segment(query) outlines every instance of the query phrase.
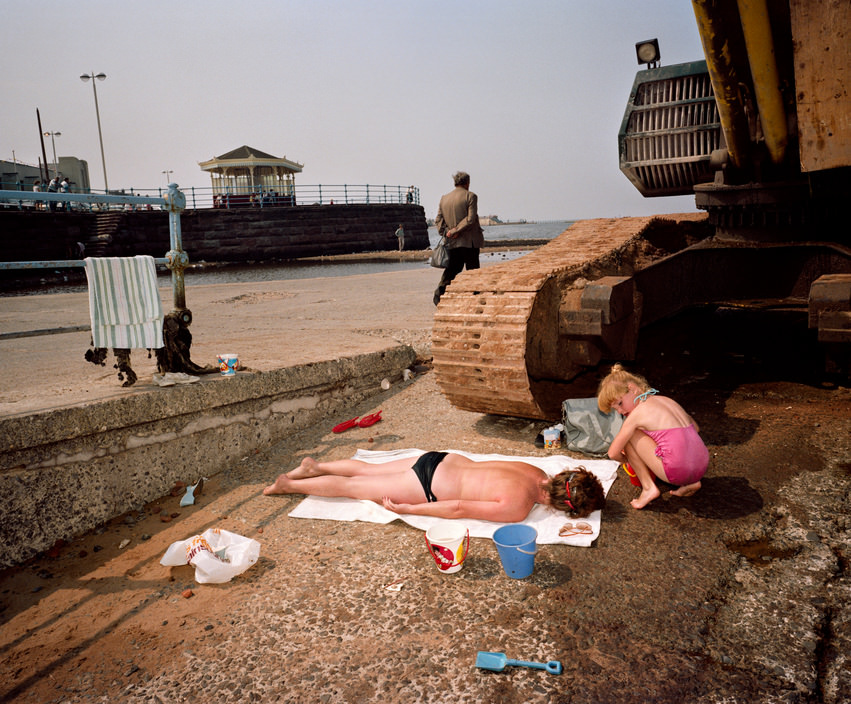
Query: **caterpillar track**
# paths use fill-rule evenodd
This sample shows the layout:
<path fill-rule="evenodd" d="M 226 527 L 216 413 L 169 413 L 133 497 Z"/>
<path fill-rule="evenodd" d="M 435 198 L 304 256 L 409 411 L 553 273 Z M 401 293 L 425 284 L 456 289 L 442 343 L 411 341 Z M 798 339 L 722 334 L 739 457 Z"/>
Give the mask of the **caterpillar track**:
<path fill-rule="evenodd" d="M 711 234 L 704 213 L 579 221 L 551 242 L 520 259 L 460 274 L 450 285 L 437 308 L 433 324 L 432 355 L 438 385 L 454 406 L 470 411 L 547 420 L 560 417 L 562 401 L 581 387 L 581 374 L 597 364 L 603 356 L 629 359 L 634 353 L 641 316 L 641 296 L 631 284 L 633 274 L 642 267 L 685 248 Z"/>

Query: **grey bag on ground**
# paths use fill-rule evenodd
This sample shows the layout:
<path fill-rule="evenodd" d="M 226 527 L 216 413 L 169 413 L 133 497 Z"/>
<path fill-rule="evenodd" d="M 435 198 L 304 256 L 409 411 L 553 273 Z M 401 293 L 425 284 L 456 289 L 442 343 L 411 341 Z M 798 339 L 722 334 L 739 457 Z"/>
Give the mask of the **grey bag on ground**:
<path fill-rule="evenodd" d="M 439 268 L 446 268 L 449 261 L 449 255 L 446 246 L 446 238 L 442 235 L 440 241 L 433 251 L 430 257 L 429 262 L 432 267 Z"/>
<path fill-rule="evenodd" d="M 620 414 L 613 410 L 606 414 L 602 413 L 598 407 L 596 398 L 568 399 L 563 402 L 563 418 L 565 442 L 565 449 L 591 455 L 606 455 L 609 447 L 623 423 L 623 419 Z"/>

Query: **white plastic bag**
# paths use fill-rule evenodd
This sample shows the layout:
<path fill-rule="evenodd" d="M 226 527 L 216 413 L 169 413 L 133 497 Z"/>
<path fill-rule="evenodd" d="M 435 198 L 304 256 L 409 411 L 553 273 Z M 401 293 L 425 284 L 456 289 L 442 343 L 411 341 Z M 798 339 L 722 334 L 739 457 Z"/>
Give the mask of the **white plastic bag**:
<path fill-rule="evenodd" d="M 174 542 L 167 550 L 160 562 L 165 566 L 176 566 L 190 564 L 195 567 L 195 578 L 198 583 L 225 583 L 245 571 L 259 559 L 260 545 L 256 540 L 247 538 L 223 529 L 212 528 L 186 540 Z"/>

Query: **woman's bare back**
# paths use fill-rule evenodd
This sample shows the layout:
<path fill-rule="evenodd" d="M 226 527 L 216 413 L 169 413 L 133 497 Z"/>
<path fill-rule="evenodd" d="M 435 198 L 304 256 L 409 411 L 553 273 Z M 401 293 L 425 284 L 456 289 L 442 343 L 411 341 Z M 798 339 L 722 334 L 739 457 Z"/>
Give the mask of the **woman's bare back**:
<path fill-rule="evenodd" d="M 460 455 L 449 453 L 436 469 L 432 483 L 432 491 L 438 499 L 447 498 L 475 501 L 495 501 L 524 494 L 530 498 L 533 504 L 538 499 L 540 485 L 549 478 L 544 471 L 530 464 L 517 461 L 499 461 L 477 462 Z"/>

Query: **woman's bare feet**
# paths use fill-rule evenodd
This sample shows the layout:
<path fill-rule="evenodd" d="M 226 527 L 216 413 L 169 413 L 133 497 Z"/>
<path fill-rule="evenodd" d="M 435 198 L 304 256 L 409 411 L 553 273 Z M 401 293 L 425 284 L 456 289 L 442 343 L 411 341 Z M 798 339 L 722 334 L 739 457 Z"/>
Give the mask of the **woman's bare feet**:
<path fill-rule="evenodd" d="M 265 495 L 295 493 L 291 488 L 292 479 L 286 474 L 280 474 L 274 483 L 264 488 L 262 493 Z"/>
<path fill-rule="evenodd" d="M 660 496 L 660 491 L 654 482 L 651 489 L 643 489 L 638 497 L 630 502 L 634 509 L 641 509 L 646 506 L 646 505 Z"/>
<path fill-rule="evenodd" d="M 697 480 L 697 482 L 679 487 L 679 488 L 671 491 L 670 494 L 680 497 L 685 497 L 690 496 L 697 492 L 701 487 L 701 482 Z"/>
<path fill-rule="evenodd" d="M 319 463 L 310 457 L 305 457 L 297 468 L 290 471 L 286 475 L 291 479 L 302 479 L 311 477 L 320 476 L 322 473 L 319 468 Z"/>

